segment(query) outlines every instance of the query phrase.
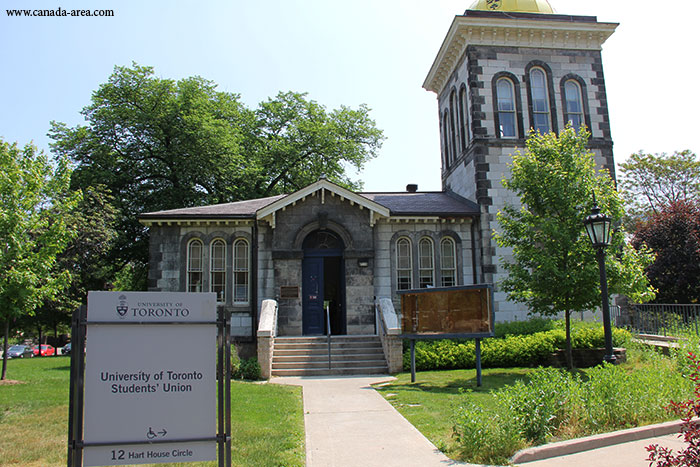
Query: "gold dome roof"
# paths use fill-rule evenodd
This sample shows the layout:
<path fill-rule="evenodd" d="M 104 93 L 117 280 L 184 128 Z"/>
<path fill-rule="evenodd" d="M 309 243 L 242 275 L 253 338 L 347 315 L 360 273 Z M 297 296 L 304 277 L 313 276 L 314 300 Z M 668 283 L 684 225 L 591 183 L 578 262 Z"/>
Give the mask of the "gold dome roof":
<path fill-rule="evenodd" d="M 510 12 L 519 12 L 536 13 L 551 14 L 555 12 L 547 0 L 476 0 L 469 9 L 474 10 L 499 11 Z"/>

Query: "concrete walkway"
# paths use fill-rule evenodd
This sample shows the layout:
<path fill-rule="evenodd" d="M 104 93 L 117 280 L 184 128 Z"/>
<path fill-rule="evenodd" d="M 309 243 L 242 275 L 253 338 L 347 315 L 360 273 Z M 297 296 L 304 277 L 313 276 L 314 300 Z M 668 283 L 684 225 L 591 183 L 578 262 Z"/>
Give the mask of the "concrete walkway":
<path fill-rule="evenodd" d="M 376 467 L 436 466 L 465 465 L 451 460 L 443 454 L 369 385 L 394 380 L 391 376 L 363 377 L 294 377 L 272 378 L 271 383 L 303 386 L 304 415 L 306 435 L 306 466 L 311 467 L 349 467 L 353 466 Z"/>
<path fill-rule="evenodd" d="M 516 465 L 522 467 L 649 467 L 649 463 L 646 459 L 648 455 L 645 447 L 655 443 L 671 448 L 675 451 L 684 449 L 686 445 L 675 434 L 647 439 L 643 439 L 580 452 Z"/>
<path fill-rule="evenodd" d="M 654 444 L 673 449 L 676 453 L 686 447 L 679 435 L 682 422 L 677 421 L 663 423 L 596 435 L 543 445 L 523 450 L 516 453 L 513 460 L 515 465 L 525 467 L 610 467 L 648 467 L 646 446 Z"/>
<path fill-rule="evenodd" d="M 451 460 L 442 453 L 369 385 L 395 380 L 389 376 L 347 376 L 343 377 L 294 377 L 272 378 L 271 383 L 301 386 L 303 390 L 304 417 L 306 434 L 306 466 L 311 467 L 388 467 L 395 466 L 408 467 L 475 466 Z M 648 426 L 541 446 L 522 451 L 516 455 L 515 466 L 530 467 L 649 467 L 645 446 L 656 443 L 677 450 L 685 447 L 677 435 L 679 422 Z"/>

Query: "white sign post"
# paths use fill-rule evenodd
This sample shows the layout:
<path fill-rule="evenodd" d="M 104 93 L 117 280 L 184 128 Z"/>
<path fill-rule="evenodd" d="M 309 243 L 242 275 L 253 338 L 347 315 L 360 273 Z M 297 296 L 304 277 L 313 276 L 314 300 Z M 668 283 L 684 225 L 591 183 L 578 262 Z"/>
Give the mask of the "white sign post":
<path fill-rule="evenodd" d="M 94 466 L 215 460 L 217 447 L 216 412 L 216 348 L 217 331 L 215 293 L 90 292 L 88 296 L 87 335 L 85 354 L 84 397 L 83 466 Z"/>

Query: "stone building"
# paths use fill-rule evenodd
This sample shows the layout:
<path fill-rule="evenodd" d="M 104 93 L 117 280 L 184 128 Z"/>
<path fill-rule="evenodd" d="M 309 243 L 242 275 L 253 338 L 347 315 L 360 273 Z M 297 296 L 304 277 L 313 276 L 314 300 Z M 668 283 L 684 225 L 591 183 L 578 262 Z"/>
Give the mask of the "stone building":
<path fill-rule="evenodd" d="M 501 186 L 512 153 L 523 148 L 529 131 L 557 132 L 570 122 L 575 128 L 585 124 L 592 132 L 591 146 L 599 165 L 614 170 L 611 138 L 600 48 L 618 24 L 598 22 L 595 17 L 555 14 L 546 0 L 479 0 L 453 21 L 422 86 L 437 95 L 441 138 L 442 192 L 422 192 L 410 184 L 405 192 L 355 193 L 322 179 L 292 194 L 225 204 L 147 213 L 139 219 L 150 228 L 149 288 L 164 291 L 214 291 L 233 314 L 234 335 L 253 338 L 263 300 L 272 298 L 278 303 L 277 334 L 292 336 L 325 334 L 324 301 L 329 303 L 331 334 L 373 334 L 375 330 L 375 299 L 389 298 L 398 304 L 397 290 L 485 283 L 496 285 L 494 305 L 497 320 L 523 319 L 527 310 L 508 301 L 497 285 L 504 275 L 498 259 L 510 255 L 497 246 L 491 236 L 497 227 L 496 214 L 506 203 L 518 203 L 517 198 Z"/>
<path fill-rule="evenodd" d="M 225 204 L 148 213 L 141 216 L 141 221 L 150 227 L 151 245 L 149 280 L 151 289 L 165 291 L 212 291 L 218 293 L 220 305 L 231 309 L 233 335 L 250 337 L 263 299 L 275 299 L 279 305 L 277 326 L 279 335 L 320 335 L 325 334 L 324 301 L 330 302 L 330 324 L 332 334 L 375 334 L 375 297 L 397 298 L 396 290 L 477 283 L 480 267 L 474 230 L 480 209 L 475 203 L 450 192 L 419 192 L 409 185 L 405 193 L 355 193 L 323 179 L 292 194 Z"/>

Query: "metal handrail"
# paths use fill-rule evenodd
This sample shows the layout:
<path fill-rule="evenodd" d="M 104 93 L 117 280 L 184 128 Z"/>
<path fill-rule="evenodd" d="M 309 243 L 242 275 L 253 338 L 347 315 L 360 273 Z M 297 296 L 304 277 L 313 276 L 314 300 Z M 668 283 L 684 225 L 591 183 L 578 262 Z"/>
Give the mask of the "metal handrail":
<path fill-rule="evenodd" d="M 386 334 L 386 327 L 381 311 L 380 311 L 378 302 L 375 299 L 375 322 L 376 334 L 381 336 Z"/>
<path fill-rule="evenodd" d="M 328 354 L 328 368 L 330 371 L 331 367 L 331 334 L 330 317 L 329 304 L 328 304 L 325 309 L 326 313 L 327 334 Z"/>

